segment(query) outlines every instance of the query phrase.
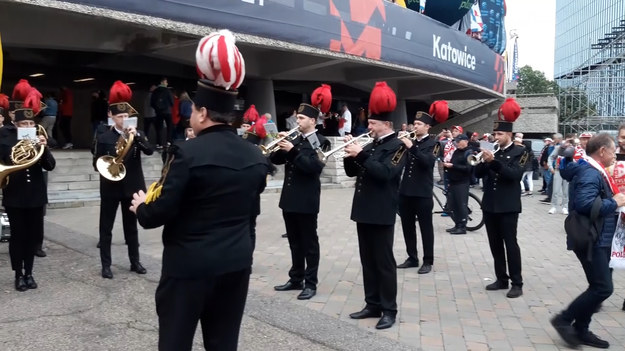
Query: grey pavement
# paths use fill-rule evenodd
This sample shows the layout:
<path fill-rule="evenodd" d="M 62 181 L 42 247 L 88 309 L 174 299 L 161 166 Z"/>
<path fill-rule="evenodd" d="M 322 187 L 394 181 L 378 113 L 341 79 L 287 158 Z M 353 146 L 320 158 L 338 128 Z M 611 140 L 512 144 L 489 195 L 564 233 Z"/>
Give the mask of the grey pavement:
<path fill-rule="evenodd" d="M 279 236 L 285 231 L 278 204 L 279 192 L 262 195 L 262 213 L 258 219 L 256 252 L 240 342 L 240 350 L 453 350 L 566 350 L 548 320 L 587 287 L 584 275 L 573 254 L 565 250 L 562 214 L 547 215 L 550 207 L 540 204 L 538 195 L 523 198 L 524 211 L 520 217 L 518 234 L 523 257 L 524 295 L 517 299 L 507 299 L 504 291 L 486 292 L 483 287 L 494 279 L 492 261 L 484 228 L 466 235 L 448 235 L 443 230 L 453 225 L 450 218 L 434 216 L 436 238 L 434 272 L 418 276 L 416 269 L 398 270 L 398 324 L 384 332 L 375 330 L 375 319 L 357 321 L 349 319 L 348 314 L 363 308 L 364 298 L 355 224 L 349 219 L 353 189 L 324 189 L 318 231 L 320 239 L 321 255 L 317 296 L 308 301 L 297 301 L 295 292 L 274 292 L 273 286 L 287 282 L 290 257 L 287 241 Z M 100 278 L 98 252 L 96 248 L 99 207 L 48 210 L 46 220 L 48 257 L 36 260 L 35 275 L 41 287 L 37 290 L 19 293 L 12 288 L 13 277 L 8 264 L 7 244 L 0 245 L 0 350 L 153 350 L 157 341 L 157 323 L 153 298 L 160 268 L 161 249 L 160 230 L 140 230 L 142 260 L 149 272 L 145 277 L 130 273 L 119 214 L 114 228 L 113 267 L 115 279 L 111 281 Z M 594 332 L 610 341 L 613 349 L 622 349 L 625 344 L 625 312 L 621 310 L 625 293 L 625 272 L 614 271 L 615 293 L 604 304 L 590 326 Z M 401 227 L 398 218 L 395 234 L 395 258 L 401 263 L 406 257 Z M 195 348 L 202 349 L 199 328 Z"/>

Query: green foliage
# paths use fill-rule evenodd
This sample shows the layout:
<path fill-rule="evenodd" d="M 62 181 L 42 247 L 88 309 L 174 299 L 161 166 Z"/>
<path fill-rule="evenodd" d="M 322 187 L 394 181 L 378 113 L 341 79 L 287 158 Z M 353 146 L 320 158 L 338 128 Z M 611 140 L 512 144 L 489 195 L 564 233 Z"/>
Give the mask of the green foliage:
<path fill-rule="evenodd" d="M 554 93 L 554 83 L 546 78 L 543 72 L 535 70 L 529 66 L 524 66 L 519 69 L 519 80 L 517 88 L 517 94 L 521 95 L 528 94 L 545 94 Z"/>

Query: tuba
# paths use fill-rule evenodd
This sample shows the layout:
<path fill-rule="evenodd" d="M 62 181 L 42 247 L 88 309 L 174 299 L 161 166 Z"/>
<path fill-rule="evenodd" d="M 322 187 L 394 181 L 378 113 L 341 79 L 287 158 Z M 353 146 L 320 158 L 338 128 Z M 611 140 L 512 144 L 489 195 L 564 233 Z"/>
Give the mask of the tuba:
<path fill-rule="evenodd" d="M 13 173 L 30 167 L 39 161 L 45 151 L 45 147 L 40 144 L 38 140 L 32 140 L 27 138 L 20 140 L 12 147 L 10 157 L 14 165 L 4 165 L 0 164 L 0 187 L 3 188 L 7 186 L 9 182 L 9 175 Z M 37 135 L 42 135 L 48 140 L 48 136 L 45 130 L 41 125 L 37 125 Z"/>
<path fill-rule="evenodd" d="M 124 179 L 126 172 L 123 162 L 134 141 L 134 133 L 124 132 L 119 138 L 115 146 L 116 156 L 105 155 L 98 158 L 96 162 L 96 167 L 99 173 L 108 180 L 117 181 Z"/>

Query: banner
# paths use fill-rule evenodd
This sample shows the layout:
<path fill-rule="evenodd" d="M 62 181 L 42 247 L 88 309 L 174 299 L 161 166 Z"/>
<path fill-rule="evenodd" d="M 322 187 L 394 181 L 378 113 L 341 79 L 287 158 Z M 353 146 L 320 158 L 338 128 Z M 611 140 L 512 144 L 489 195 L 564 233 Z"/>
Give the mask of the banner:
<path fill-rule="evenodd" d="M 464 34 L 432 19 L 384 0 L 166 0 L 151 0 L 150 6 L 145 6 L 145 0 L 67 0 L 71 2 L 218 28 L 228 28 L 235 32 L 269 38 L 396 64 L 450 77 L 474 84 L 501 94 L 504 90 L 505 76 L 505 65 L 502 57 L 478 41 L 470 38 Z M 437 1 L 429 1 L 427 6 L 434 6 Z"/>

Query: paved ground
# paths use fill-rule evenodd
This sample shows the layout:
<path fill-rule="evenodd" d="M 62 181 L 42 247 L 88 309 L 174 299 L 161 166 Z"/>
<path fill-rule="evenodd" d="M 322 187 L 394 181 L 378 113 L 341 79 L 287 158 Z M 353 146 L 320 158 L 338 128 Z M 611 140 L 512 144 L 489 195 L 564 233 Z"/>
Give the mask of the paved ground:
<path fill-rule="evenodd" d="M 375 319 L 352 321 L 347 315 L 363 307 L 363 292 L 355 225 L 349 218 L 353 189 L 329 189 L 323 191 L 319 227 L 321 254 L 318 294 L 311 300 L 303 302 L 296 299 L 297 292 L 275 292 L 272 287 L 287 281 L 290 257 L 287 241 L 279 236 L 285 231 L 278 205 L 279 193 L 264 194 L 262 198 L 263 213 L 258 219 L 258 239 L 240 350 L 404 350 L 561 350 L 565 348 L 548 322 L 549 317 L 560 310 L 586 287 L 583 273 L 573 254 L 564 249 L 563 214 L 547 215 L 549 207 L 538 203 L 539 195 L 523 198 L 524 211 L 520 218 L 519 239 L 523 258 L 524 296 L 518 299 L 506 299 L 505 291 L 487 292 L 482 288 L 493 279 L 492 261 L 484 229 L 462 236 L 447 235 L 443 230 L 451 226 L 451 219 L 436 216 L 434 220 L 436 237 L 434 272 L 427 275 L 417 275 L 416 269 L 398 270 L 398 323 L 387 331 L 375 331 Z M 36 276 L 41 286 L 39 290 L 20 293 L 13 291 L 6 244 L 0 244 L 0 327 L 0 350 L 89 350 L 155 349 L 157 325 L 153 302 L 153 294 L 158 277 L 162 247 L 158 230 L 140 230 L 143 260 L 150 273 L 146 277 L 129 274 L 120 218 L 115 226 L 113 259 L 115 279 L 107 282 L 99 278 L 99 262 L 96 250 L 98 207 L 48 210 L 46 232 L 49 239 L 49 258 L 36 260 Z M 592 331 L 612 342 L 612 349 L 622 349 L 625 344 L 625 312 L 621 311 L 625 290 L 625 273 L 617 271 L 614 275 L 615 291 L 591 325 Z M 406 258 L 399 219 L 396 227 L 395 256 L 399 263 Z"/>

